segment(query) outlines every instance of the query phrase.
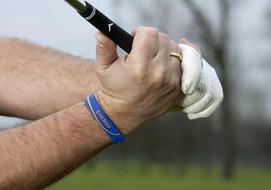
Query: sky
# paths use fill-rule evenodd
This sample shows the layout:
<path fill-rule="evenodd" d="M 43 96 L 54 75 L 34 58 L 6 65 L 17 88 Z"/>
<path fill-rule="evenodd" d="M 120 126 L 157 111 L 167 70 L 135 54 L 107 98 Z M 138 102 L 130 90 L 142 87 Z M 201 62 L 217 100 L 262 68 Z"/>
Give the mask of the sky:
<path fill-rule="evenodd" d="M 96 29 L 83 20 L 71 7 L 62 0 L 44 0 L 46 1 L 30 0 L 25 1 L 17 0 L 0 0 L 1 4 L 0 9 L 0 37 L 7 36 L 21 38 L 40 45 L 50 47 L 78 56 L 86 58 L 95 58 L 95 35 Z M 262 19 L 268 0 L 238 0 L 243 4 L 239 7 L 237 6 L 232 19 L 236 22 L 233 22 L 233 26 L 236 30 L 234 34 L 234 48 L 239 48 L 239 54 L 236 61 L 242 62 L 242 69 L 247 71 L 243 73 L 250 76 L 254 75 L 256 77 L 248 78 L 246 82 L 241 81 L 240 87 L 245 89 L 252 84 L 258 85 L 258 83 L 262 83 L 264 70 L 262 72 L 255 73 L 251 67 L 257 67 L 262 61 L 262 56 L 270 53 L 269 42 L 262 37 L 265 33 L 266 29 L 266 24 Z M 125 9 L 116 9 L 119 1 L 115 0 L 90 0 L 88 1 L 111 18 L 120 22 L 120 25 L 131 32 L 132 27 L 141 24 L 136 18 L 136 13 L 133 8 L 132 3 L 126 1 L 125 5 Z M 217 13 L 215 7 L 203 0 L 197 0 L 204 8 L 210 12 L 210 18 L 213 22 L 217 22 L 216 15 Z M 0 120 L 0 126 L 9 124 L 9 120 L 5 118 Z M 269 113 L 271 113 L 271 106 L 269 102 Z M 263 85 L 269 85 L 265 80 Z M 269 93 L 266 89 L 260 89 L 265 90 Z M 121 13 L 117 12 L 121 10 Z"/>
<path fill-rule="evenodd" d="M 25 39 L 38 44 L 55 48 L 75 55 L 87 58 L 94 58 L 95 54 L 95 29 L 92 27 L 85 21 L 63 0 L 43 0 L 45 1 L 29 0 L 25 1 L 17 0 L 8 1 L 0 0 L 1 4 L 0 9 L 0 36 L 10 36 Z M 109 5 L 113 2 L 108 0 L 106 1 L 92 0 L 91 3 L 95 6 L 101 8 L 108 16 L 112 16 L 112 10 Z"/>
<path fill-rule="evenodd" d="M 85 21 L 67 4 L 62 0 L 47 0 L 43 1 L 31 0 L 24 1 L 18 0 L 14 0 L 10 1 L 6 0 L 0 0 L 1 4 L 0 9 L 0 37 L 14 37 L 24 39 L 43 46 L 48 46 L 74 55 L 86 58 L 95 58 L 95 34 L 96 30 Z M 112 1 L 108 0 L 106 1 L 92 0 L 91 2 L 95 7 L 99 8 L 110 17 L 112 17 L 112 10 L 110 7 Z M 4 117 L 0 117 L 0 128 L 8 128 L 25 122 L 23 120 Z"/>

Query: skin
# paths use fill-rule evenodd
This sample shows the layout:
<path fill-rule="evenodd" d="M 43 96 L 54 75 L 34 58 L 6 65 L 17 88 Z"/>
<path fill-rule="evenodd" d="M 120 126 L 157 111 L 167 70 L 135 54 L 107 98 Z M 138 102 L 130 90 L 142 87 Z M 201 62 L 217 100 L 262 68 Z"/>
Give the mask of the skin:
<path fill-rule="evenodd" d="M 89 114 L 82 102 L 42 119 L 21 127 L 8 130 L 0 133 L 0 149 L 1 153 L 0 158 L 0 189 L 5 190 L 21 190 L 23 189 L 32 190 L 42 189 L 46 187 L 69 173 L 86 161 L 111 144 L 105 133 L 101 130 L 97 123 Z"/>
<path fill-rule="evenodd" d="M 135 30 L 135 38 L 132 53 L 125 57 L 118 57 L 115 44 L 100 33 L 97 34 L 97 59 L 96 64 L 91 66 L 85 65 L 85 61 L 74 58 L 48 50 L 44 52 L 35 46 L 15 41 L 16 46 L 9 49 L 2 45 L 12 43 L 5 40 L 0 41 L 0 66 L 1 78 L 0 87 L 2 91 L 1 102 L 1 113 L 32 119 L 43 118 L 27 125 L 0 133 L 0 189 L 6 190 L 33 189 L 42 189 L 66 175 L 83 163 L 93 157 L 111 144 L 108 138 L 98 125 L 96 121 L 88 112 L 81 100 L 87 95 L 96 92 L 97 100 L 123 134 L 128 135 L 142 124 L 167 112 L 178 100 L 180 96 L 180 62 L 176 59 L 169 56 L 170 51 L 178 52 L 178 46 L 165 35 L 152 28 L 141 28 Z M 93 72 L 93 66 L 95 67 L 97 75 Z M 95 80 L 100 82 L 92 84 Z M 26 45 L 22 49 L 18 47 Z M 75 104 L 76 100 L 80 103 Z M 57 113 L 49 114 L 56 111 Z"/>
<path fill-rule="evenodd" d="M 0 91 L 6 93 L 0 93 L 0 115 L 11 116 L 17 117 L 30 120 L 36 120 L 61 110 L 83 100 L 88 95 L 98 91 L 102 88 L 94 67 L 94 61 L 81 59 L 52 49 L 46 48 L 17 39 L 0 39 L 0 75 L 2 76 L 0 79 Z M 185 39 L 181 39 L 179 43 L 189 45 L 195 48 L 200 52 L 198 47 Z"/>
<path fill-rule="evenodd" d="M 0 39 L 0 91 L 6 93 L 0 93 L 0 115 L 14 116 L 26 119 L 33 120 L 39 119 L 50 114 L 61 110 L 83 100 L 84 97 L 97 91 L 101 86 L 96 74 L 94 67 L 93 61 L 85 60 L 65 54 L 61 52 L 47 48 L 39 47 L 39 46 L 15 39 Z"/>

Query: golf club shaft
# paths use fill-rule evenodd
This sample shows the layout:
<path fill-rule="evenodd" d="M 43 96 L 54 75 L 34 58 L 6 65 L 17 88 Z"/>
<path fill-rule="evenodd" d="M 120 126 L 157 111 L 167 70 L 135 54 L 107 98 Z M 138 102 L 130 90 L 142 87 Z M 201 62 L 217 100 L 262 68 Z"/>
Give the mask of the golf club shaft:
<path fill-rule="evenodd" d="M 126 52 L 130 53 L 132 49 L 133 40 L 134 38 L 129 33 L 124 30 L 110 19 L 93 6 L 87 2 L 84 2 L 87 4 L 83 5 L 80 1 L 76 0 L 64 0 L 67 2 L 74 8 L 75 8 L 80 15 L 91 24 L 99 30 L 105 35 L 113 41 Z"/>

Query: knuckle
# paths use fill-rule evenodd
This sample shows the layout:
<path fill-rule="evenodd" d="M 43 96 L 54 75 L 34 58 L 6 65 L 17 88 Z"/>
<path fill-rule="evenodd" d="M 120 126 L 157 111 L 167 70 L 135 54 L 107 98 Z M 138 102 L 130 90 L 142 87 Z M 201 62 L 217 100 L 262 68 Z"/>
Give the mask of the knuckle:
<path fill-rule="evenodd" d="M 163 42 L 170 44 L 171 42 L 171 41 L 168 35 L 164 33 L 160 33 L 159 36 L 160 40 Z"/>
<path fill-rule="evenodd" d="M 168 35 L 164 33 L 159 33 L 161 37 L 167 39 L 169 42 L 170 40 L 170 39 Z"/>
<path fill-rule="evenodd" d="M 142 56 L 147 56 L 147 58 L 154 57 L 158 51 L 159 44 L 158 37 L 158 33 L 157 29 L 153 28 L 145 27 L 144 29 L 143 27 L 135 38 L 135 42 L 137 50 L 140 52 Z"/>
<path fill-rule="evenodd" d="M 166 69 L 164 65 L 160 65 L 162 66 L 157 66 L 156 72 L 155 83 L 155 84 L 160 85 L 161 85 L 165 84 L 166 80 Z"/>
<path fill-rule="evenodd" d="M 148 33 L 150 35 L 154 36 L 158 36 L 159 31 L 155 28 L 153 27 L 147 27 L 146 29 L 146 33 Z"/>
<path fill-rule="evenodd" d="M 114 54 L 111 52 L 115 52 L 115 45 L 110 43 L 111 44 L 102 44 L 104 45 L 97 44 L 96 47 L 96 53 L 105 57 L 110 57 Z"/>
<path fill-rule="evenodd" d="M 171 46 L 171 42 L 169 38 L 166 34 L 160 34 L 159 37 L 160 44 L 165 47 L 169 48 Z"/>
<path fill-rule="evenodd" d="M 138 65 L 134 68 L 133 73 L 133 79 L 140 82 L 140 81 L 144 81 L 146 77 L 146 71 L 145 67 L 142 66 L 144 65 Z"/>
<path fill-rule="evenodd" d="M 137 30 L 141 35 L 144 35 L 148 37 L 157 37 L 159 32 L 156 28 L 150 27 L 138 27 Z"/>
<path fill-rule="evenodd" d="M 101 55 L 105 55 L 105 51 L 106 52 L 103 46 L 102 46 L 98 44 L 96 46 L 96 52 Z"/>

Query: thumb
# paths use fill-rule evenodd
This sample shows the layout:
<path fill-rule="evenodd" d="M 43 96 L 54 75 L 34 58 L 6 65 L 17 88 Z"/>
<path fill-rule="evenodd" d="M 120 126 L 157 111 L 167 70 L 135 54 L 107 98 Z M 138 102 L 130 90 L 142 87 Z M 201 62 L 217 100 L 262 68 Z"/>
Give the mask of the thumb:
<path fill-rule="evenodd" d="M 201 76 L 202 70 L 202 65 L 201 56 L 199 52 L 194 48 L 188 45 L 184 44 L 179 44 L 179 46 L 181 50 L 183 58 L 182 65 L 183 76 L 182 77 L 182 90 L 185 95 L 189 95 L 193 93 L 195 91 Z"/>
<path fill-rule="evenodd" d="M 96 41 L 97 39 L 96 48 L 96 62 L 98 69 L 104 70 L 110 67 L 113 62 L 118 58 L 117 52 L 116 45 L 113 41 L 100 32 L 97 32 L 96 35 Z"/>

